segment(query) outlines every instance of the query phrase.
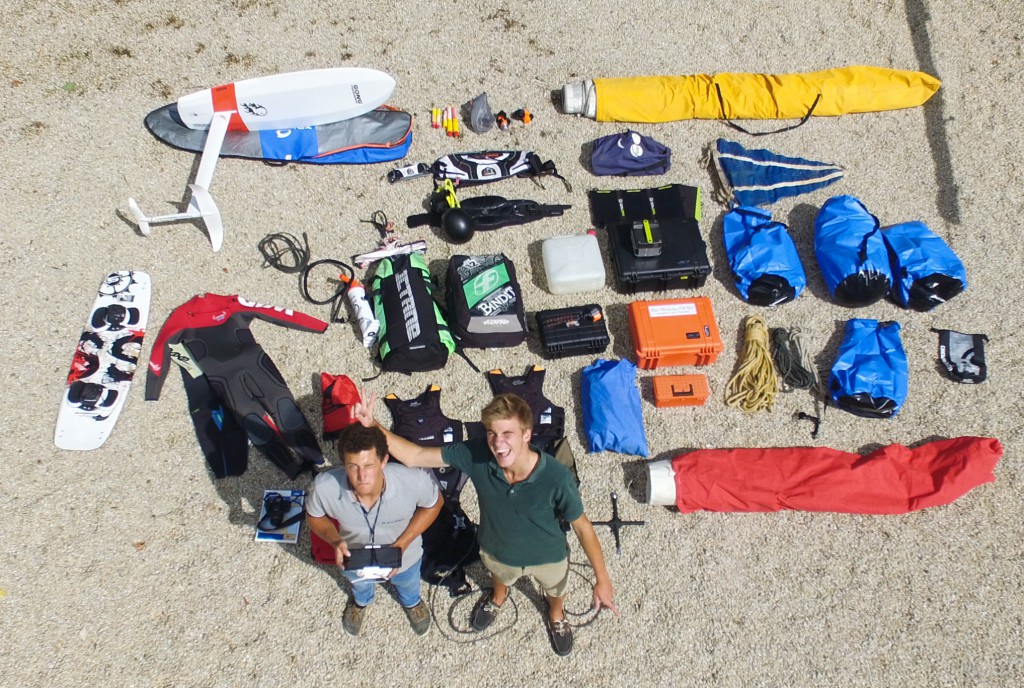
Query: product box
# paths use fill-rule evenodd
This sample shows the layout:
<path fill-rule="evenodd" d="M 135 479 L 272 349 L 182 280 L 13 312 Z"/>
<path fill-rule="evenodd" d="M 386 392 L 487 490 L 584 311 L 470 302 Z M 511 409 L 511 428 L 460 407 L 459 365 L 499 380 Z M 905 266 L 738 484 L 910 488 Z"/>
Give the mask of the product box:
<path fill-rule="evenodd" d="M 604 352 L 610 342 L 604 315 L 600 306 L 596 304 L 541 311 L 535 315 L 542 345 L 548 358 L 558 358 L 576 355 L 595 354 Z"/>
<path fill-rule="evenodd" d="M 655 301 L 636 301 L 628 305 L 630 329 L 639 368 L 650 369 L 668 366 L 705 365 L 715 362 L 724 348 L 710 301 L 706 296 L 686 299 L 674 299 Z"/>
<path fill-rule="evenodd" d="M 654 403 L 656 407 L 699 406 L 704 405 L 710 394 L 707 378 L 704 374 L 690 374 L 692 375 L 653 376 Z"/>
<path fill-rule="evenodd" d="M 542 244 L 543 262 L 548 283 L 548 290 L 553 294 L 563 294 L 604 289 L 605 283 L 605 268 L 597 237 L 591 234 L 558 236 L 545 240 Z"/>

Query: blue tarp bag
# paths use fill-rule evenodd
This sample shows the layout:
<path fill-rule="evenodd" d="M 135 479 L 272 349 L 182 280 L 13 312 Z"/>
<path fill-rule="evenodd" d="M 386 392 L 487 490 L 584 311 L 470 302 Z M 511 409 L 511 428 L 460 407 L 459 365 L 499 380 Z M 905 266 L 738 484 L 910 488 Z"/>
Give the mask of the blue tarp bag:
<path fill-rule="evenodd" d="M 831 197 L 821 208 L 814 222 L 814 243 L 816 257 L 833 300 L 841 306 L 860 307 L 872 304 L 886 296 L 890 289 L 892 277 L 888 251 L 882 237 L 878 219 L 868 211 L 861 201 L 849 195 Z"/>
<path fill-rule="evenodd" d="M 856 415 L 871 418 L 890 418 L 897 413 L 906 399 L 908 391 L 908 363 L 899 333 L 901 328 L 897 322 L 882 323 L 867 319 L 852 319 L 847 321 L 844 336 L 829 377 L 829 392 L 834 403 L 840 408 Z"/>
<path fill-rule="evenodd" d="M 594 141 L 591 160 L 591 167 L 594 175 L 617 175 L 621 176 L 658 175 L 668 172 L 671 165 L 671 149 L 649 137 L 630 130 L 623 133 L 605 136 Z"/>
<path fill-rule="evenodd" d="M 648 449 L 644 429 L 640 395 L 636 383 L 636 365 L 627 359 L 617 360 L 599 359 L 582 370 L 581 394 L 584 428 L 587 439 L 589 452 L 611 451 L 648 457 Z"/>
<path fill-rule="evenodd" d="M 965 290 L 967 286 L 966 272 L 963 263 L 946 243 L 922 222 L 912 221 L 891 226 L 882 230 L 882 234 L 889 251 L 894 281 L 890 295 L 900 305 L 919 311 L 927 311 L 948 300 Z"/>
<path fill-rule="evenodd" d="M 757 207 L 736 206 L 725 215 L 723 223 L 724 242 L 736 286 L 744 300 L 756 306 L 773 306 L 794 300 L 806 286 L 806 276 L 794 243 L 785 224 L 772 220 L 771 212 Z"/>

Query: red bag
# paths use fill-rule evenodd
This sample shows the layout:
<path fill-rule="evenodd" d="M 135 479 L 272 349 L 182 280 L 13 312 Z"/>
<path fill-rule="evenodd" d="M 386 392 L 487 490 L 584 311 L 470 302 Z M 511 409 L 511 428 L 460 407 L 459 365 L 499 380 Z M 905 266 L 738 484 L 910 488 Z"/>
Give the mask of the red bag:
<path fill-rule="evenodd" d="M 335 376 L 322 372 L 321 378 L 323 428 L 324 439 L 333 439 L 342 430 L 353 422 L 351 407 L 360 401 L 359 391 L 353 381 L 348 377 L 344 375 Z"/>
<path fill-rule="evenodd" d="M 995 438 L 961 437 L 931 442 L 912 449 L 898 444 L 890 445 L 864 456 L 824 447 L 697 450 L 674 458 L 671 463 L 675 474 L 676 502 L 682 514 L 702 510 L 721 512 L 762 512 L 793 510 L 869 514 L 899 514 L 950 503 L 976 487 L 994 481 L 994 467 L 1004 452 L 1001 443 Z"/>
<path fill-rule="evenodd" d="M 317 563 L 335 566 L 336 564 L 335 549 L 325 541 L 310 530 L 311 552 L 312 557 Z M 338 521 L 328 516 L 329 520 L 333 523 L 336 529 L 339 525 Z"/>

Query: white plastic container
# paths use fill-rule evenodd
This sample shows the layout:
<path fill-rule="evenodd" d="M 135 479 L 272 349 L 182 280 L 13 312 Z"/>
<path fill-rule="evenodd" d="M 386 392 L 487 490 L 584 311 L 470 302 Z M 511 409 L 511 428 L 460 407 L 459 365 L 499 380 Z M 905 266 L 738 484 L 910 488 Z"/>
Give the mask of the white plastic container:
<path fill-rule="evenodd" d="M 605 285 L 605 267 L 596 235 L 588 234 L 555 237 L 545 240 L 542 245 L 543 261 L 548 283 L 548 290 L 555 295 L 603 289 Z"/>

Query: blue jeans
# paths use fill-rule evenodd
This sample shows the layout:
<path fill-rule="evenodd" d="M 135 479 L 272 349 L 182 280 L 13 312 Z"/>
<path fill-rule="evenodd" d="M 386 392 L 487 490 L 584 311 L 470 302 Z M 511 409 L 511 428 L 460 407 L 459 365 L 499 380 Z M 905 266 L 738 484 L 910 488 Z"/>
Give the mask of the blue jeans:
<path fill-rule="evenodd" d="M 421 600 L 420 589 L 420 572 L 422 558 L 418 560 L 406 570 L 394 575 L 389 581 L 395 589 L 398 598 L 403 607 L 409 608 L 418 604 Z M 362 608 L 373 602 L 375 595 L 376 583 L 385 581 L 379 581 L 360 579 L 355 572 L 346 570 L 342 572 L 346 579 L 350 582 L 355 603 Z"/>

